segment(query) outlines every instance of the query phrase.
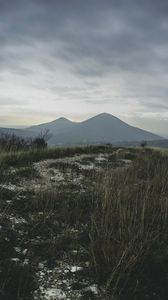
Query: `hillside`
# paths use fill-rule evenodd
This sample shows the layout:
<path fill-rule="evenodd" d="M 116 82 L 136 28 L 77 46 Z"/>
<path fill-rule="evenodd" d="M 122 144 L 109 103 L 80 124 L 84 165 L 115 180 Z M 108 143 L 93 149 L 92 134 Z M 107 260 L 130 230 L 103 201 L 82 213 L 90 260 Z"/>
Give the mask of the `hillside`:
<path fill-rule="evenodd" d="M 82 147 L 65 147 L 33 151 L 28 150 L 0 152 L 0 232 L 1 236 L 0 243 L 0 300 L 92 300 L 125 300 L 136 299 L 167 300 L 168 290 L 167 280 L 168 258 L 168 200 L 168 151 L 157 151 L 152 149 L 111 147 L 111 145 L 99 145 Z"/>

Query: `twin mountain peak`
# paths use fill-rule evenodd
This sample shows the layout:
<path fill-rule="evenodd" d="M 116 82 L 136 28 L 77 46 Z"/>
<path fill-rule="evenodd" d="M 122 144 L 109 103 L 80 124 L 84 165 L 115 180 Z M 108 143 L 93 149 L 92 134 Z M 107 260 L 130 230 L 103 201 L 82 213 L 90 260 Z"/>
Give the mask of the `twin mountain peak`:
<path fill-rule="evenodd" d="M 163 139 L 157 135 L 147 131 L 129 125 L 118 118 L 110 114 L 106 113 L 102 113 L 87 120 L 80 122 L 74 122 L 62 117 L 51 122 L 33 126 L 24 129 L 4 128 L 0 128 L 0 133 L 4 132 L 13 133 L 16 135 L 24 137 L 37 137 L 43 132 L 47 130 L 49 133 L 49 137 L 48 143 L 50 146 L 65 145 L 96 144 L 105 143 L 111 143 L 115 145 L 119 144 L 121 145 L 125 143 L 131 143 L 131 145 L 145 141 L 157 141 Z"/>
<path fill-rule="evenodd" d="M 101 143 L 106 143 L 129 142 L 136 142 L 158 140 L 162 139 L 157 135 L 152 133 L 129 125 L 118 118 L 110 114 L 106 113 L 102 113 L 87 120 L 80 122 L 73 122 L 67 119 L 62 117 L 58 119 L 51 122 L 33 126 L 25 129 L 33 134 L 37 134 L 44 130 L 48 130 L 50 134 L 49 144 L 53 146 L 56 145 L 84 144 Z"/>

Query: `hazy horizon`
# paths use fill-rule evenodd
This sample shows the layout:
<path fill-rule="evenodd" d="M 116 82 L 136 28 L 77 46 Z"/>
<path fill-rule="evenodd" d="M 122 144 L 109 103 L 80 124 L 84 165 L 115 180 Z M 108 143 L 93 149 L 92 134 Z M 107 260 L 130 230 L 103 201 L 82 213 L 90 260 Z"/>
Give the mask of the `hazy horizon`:
<path fill-rule="evenodd" d="M 1 45 L 0 62 L 0 127 L 12 127 L 19 128 L 49 122 L 60 117 L 65 117 L 74 121 L 82 121 L 105 111 L 132 125 L 168 137 L 168 88 L 167 84 L 168 80 L 168 1 L 146 0 L 103 0 L 69 1 L 47 0 L 17 0 L 13 1 L 7 0 L 0 0 L 0 41 Z"/>
<path fill-rule="evenodd" d="M 59 120 L 60 118 L 64 118 L 68 120 L 73 122 L 80 123 L 84 121 L 89 120 L 89 119 L 97 116 L 103 114 L 110 114 L 106 112 L 103 112 L 99 114 L 93 114 L 88 117 L 78 120 L 64 116 L 61 116 L 55 119 L 48 120 L 48 122 L 37 123 L 31 124 L 27 126 L 22 125 L 18 126 L 13 125 L 9 126 L 11 125 L 4 127 L 7 128 L 24 129 L 28 128 L 35 125 L 41 125 L 46 123 L 46 124 L 56 120 Z M 121 121 L 123 121 L 129 125 L 137 127 L 141 129 L 143 129 L 147 131 L 152 132 L 166 138 L 168 138 L 168 134 L 162 133 L 158 131 L 158 132 L 146 129 L 143 125 L 144 124 L 139 125 L 139 126 L 132 123 L 125 119 L 126 120 L 122 119 L 119 118 Z M 117 116 L 112 115 L 112 116 L 117 117 Z M 143 120 L 142 121 L 143 123 Z"/>

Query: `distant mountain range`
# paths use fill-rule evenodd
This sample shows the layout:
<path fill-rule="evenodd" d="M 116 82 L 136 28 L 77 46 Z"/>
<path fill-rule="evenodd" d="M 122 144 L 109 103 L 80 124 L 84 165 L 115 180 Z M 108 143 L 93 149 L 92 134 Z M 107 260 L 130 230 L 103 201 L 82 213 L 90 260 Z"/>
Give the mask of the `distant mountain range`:
<path fill-rule="evenodd" d="M 34 137 L 39 135 L 42 131 L 47 130 L 49 131 L 50 138 L 48 142 L 50 146 L 63 145 L 89 144 L 108 143 L 116 144 L 131 143 L 139 143 L 142 141 L 156 141 L 163 140 L 162 137 L 150 132 L 131 126 L 114 116 L 106 113 L 103 113 L 82 122 L 73 122 L 65 118 L 60 118 L 51 122 L 34 126 L 24 129 L 14 129 L 0 128 L 0 132 L 6 132 L 13 133 L 20 136 L 27 137 Z"/>

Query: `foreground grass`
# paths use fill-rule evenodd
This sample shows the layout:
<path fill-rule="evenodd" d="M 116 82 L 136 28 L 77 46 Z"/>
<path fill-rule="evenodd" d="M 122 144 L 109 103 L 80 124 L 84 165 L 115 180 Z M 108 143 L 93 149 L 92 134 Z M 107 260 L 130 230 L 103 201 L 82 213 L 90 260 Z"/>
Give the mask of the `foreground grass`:
<path fill-rule="evenodd" d="M 2 154 L 0 158 L 2 171 L 12 166 L 20 168 L 14 173 L 18 176 L 28 178 L 37 176 L 32 167 L 33 162 L 48 158 L 60 158 L 77 154 L 109 153 L 108 162 L 104 164 L 101 172 L 82 172 L 72 166 L 73 176 L 79 176 L 80 172 L 87 177 L 83 179 L 84 188 L 82 191 L 71 185 L 61 185 L 57 187 L 53 185 L 52 189 L 41 189 L 37 191 L 32 190 L 20 192 L 9 190 L 5 188 L 0 188 L 1 236 L 0 253 L 1 257 L 0 290 L 0 299 L 33 299 L 33 292 L 36 288 L 37 284 L 35 276 L 38 264 L 45 260 L 46 267 L 54 269 L 58 261 L 72 261 L 83 266 L 89 261 L 89 265 L 76 275 L 74 286 L 81 285 L 81 279 L 88 278 L 92 281 L 97 282 L 102 291 L 99 296 L 87 295 L 83 299 L 107 299 L 115 300 L 146 299 L 167 299 L 168 290 L 167 286 L 168 268 L 168 157 L 163 153 L 155 152 L 151 150 L 127 149 L 119 151 L 111 147 L 56 149 L 32 153 L 27 152 Z M 121 165 L 116 163 L 121 159 L 133 161 L 128 165 Z M 61 169 L 66 173 L 66 169 L 62 162 Z M 72 251 L 76 248 L 77 254 L 72 256 Z M 18 258 L 19 262 L 12 260 L 10 258 Z M 22 251 L 17 251 L 18 244 Z M 11 179 L 5 177 L 6 182 Z M 17 222 L 13 222 L 16 217 Z"/>
<path fill-rule="evenodd" d="M 66 157 L 70 157 L 74 155 L 85 154 L 89 154 L 105 152 L 109 152 L 112 150 L 112 146 L 108 145 L 102 145 L 98 146 L 88 146 L 78 147 L 60 148 L 62 147 L 55 148 L 36 150 L 11 151 L 7 152 L 0 152 L 0 164 L 4 166 L 15 166 L 31 164 L 35 162 L 39 161 L 43 159 L 53 159 Z"/>
<path fill-rule="evenodd" d="M 168 264 L 168 158 L 157 153 L 147 153 L 138 157 L 130 168 L 113 171 L 109 170 L 99 178 L 93 191 L 92 196 L 94 200 L 94 207 L 91 216 L 90 238 L 91 242 L 90 246 L 91 260 L 101 282 L 103 280 L 107 291 L 110 289 L 111 296 L 123 299 L 141 299 L 147 297 L 150 299 L 166 299 L 168 292 L 167 286 Z"/>

